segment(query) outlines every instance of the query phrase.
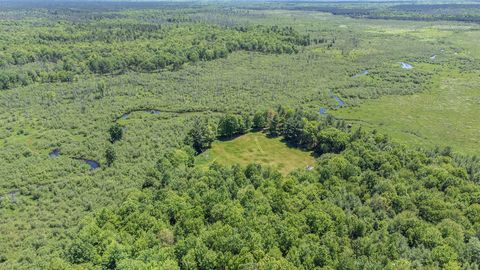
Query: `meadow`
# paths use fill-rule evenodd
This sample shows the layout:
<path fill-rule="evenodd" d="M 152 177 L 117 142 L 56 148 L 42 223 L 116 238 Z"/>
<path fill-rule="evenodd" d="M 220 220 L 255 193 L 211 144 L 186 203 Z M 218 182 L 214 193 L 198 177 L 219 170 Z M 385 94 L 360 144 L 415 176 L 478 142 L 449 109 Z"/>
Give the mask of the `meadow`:
<path fill-rule="evenodd" d="M 450 146 L 458 153 L 473 155 L 478 154 L 480 141 L 479 96 L 480 85 L 478 81 L 479 73 L 462 74 L 451 72 L 445 72 L 437 76 L 438 84 L 431 91 L 407 96 L 389 96 L 365 102 L 360 106 L 339 110 L 334 114 L 338 117 L 351 120 L 367 127 L 377 129 L 391 135 L 396 141 L 428 149 L 437 146 L 445 147 Z"/>
<path fill-rule="evenodd" d="M 313 168 L 315 161 L 313 157 L 313 153 L 288 146 L 278 138 L 268 138 L 265 134 L 259 133 L 250 133 L 228 141 L 217 141 L 212 144 L 212 148 L 204 152 L 196 158 L 196 163 L 201 167 L 205 167 L 210 165 L 214 162 L 225 165 L 230 165 L 237 164 L 244 166 L 252 163 L 256 163 L 266 167 L 271 167 L 286 175 L 295 169 Z"/>
<path fill-rule="evenodd" d="M 337 117 L 361 121 L 363 125 L 372 128 L 377 128 L 389 134 L 397 141 L 431 149 L 436 146 L 451 146 L 457 153 L 471 155 L 478 155 L 480 139 L 480 122 L 478 116 L 480 107 L 478 98 L 480 86 L 478 80 L 479 74 L 477 69 L 456 69 L 446 65 L 435 67 L 422 65 L 416 68 L 428 69 L 434 68 L 436 74 L 431 79 L 432 85 L 427 91 L 406 96 L 390 96 L 368 101 L 359 106 L 340 110 L 335 113 Z M 413 32 L 396 32 L 396 35 L 414 34 L 425 39 L 433 39 L 448 40 L 456 49 L 455 56 L 459 55 L 473 62 L 480 60 L 480 49 L 474 40 L 480 38 L 480 31 L 473 29 L 466 31 L 449 31 L 442 27 L 437 27 L 438 30 L 426 29 Z M 436 56 L 432 61 L 443 61 L 444 54 L 431 54 Z"/>

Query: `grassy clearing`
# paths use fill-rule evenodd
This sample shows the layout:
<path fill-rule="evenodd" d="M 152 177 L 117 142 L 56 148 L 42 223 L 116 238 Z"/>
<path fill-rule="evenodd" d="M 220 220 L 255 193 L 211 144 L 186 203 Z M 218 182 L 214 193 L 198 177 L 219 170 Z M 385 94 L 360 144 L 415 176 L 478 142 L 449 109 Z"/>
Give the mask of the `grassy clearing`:
<path fill-rule="evenodd" d="M 480 82 L 478 81 L 479 73 L 462 74 L 451 72 L 447 74 L 441 74 L 436 78 L 438 86 L 434 90 L 424 93 L 405 96 L 387 96 L 366 102 L 360 106 L 336 111 L 335 116 L 348 119 L 354 119 L 363 120 L 362 124 L 372 128 L 377 128 L 389 134 L 397 141 L 424 147 L 441 146 L 452 146 L 455 151 L 468 154 L 480 154 Z"/>
<path fill-rule="evenodd" d="M 281 173 L 285 175 L 297 168 L 303 168 L 314 165 L 315 161 L 311 153 L 297 149 L 289 147 L 278 138 L 267 138 L 263 133 L 250 133 L 228 141 L 217 141 L 213 143 L 212 148 L 203 153 L 197 157 L 196 163 L 201 166 L 207 166 L 215 161 L 221 164 L 229 165 L 238 164 L 244 166 L 253 163 L 258 163 L 264 166 L 269 166 L 278 168 Z"/>

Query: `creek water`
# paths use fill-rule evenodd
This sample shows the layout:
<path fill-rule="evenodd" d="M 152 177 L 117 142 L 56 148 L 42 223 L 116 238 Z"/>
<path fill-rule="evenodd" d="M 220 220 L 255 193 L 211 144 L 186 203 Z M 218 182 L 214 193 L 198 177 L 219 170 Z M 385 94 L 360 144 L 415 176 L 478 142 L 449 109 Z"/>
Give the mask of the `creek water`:
<path fill-rule="evenodd" d="M 59 148 L 55 148 L 57 149 L 53 149 L 49 154 L 49 157 L 54 158 L 54 157 L 58 157 L 61 153 L 60 149 Z"/>
<path fill-rule="evenodd" d="M 404 62 L 402 62 L 400 63 L 402 68 L 405 69 L 411 69 L 414 67 L 412 65 Z"/>

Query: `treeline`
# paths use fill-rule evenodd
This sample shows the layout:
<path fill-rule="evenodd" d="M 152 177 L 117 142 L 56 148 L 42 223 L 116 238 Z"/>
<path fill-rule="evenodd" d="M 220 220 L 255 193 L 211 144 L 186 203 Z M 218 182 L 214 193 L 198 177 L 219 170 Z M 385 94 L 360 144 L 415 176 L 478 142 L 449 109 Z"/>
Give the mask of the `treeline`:
<path fill-rule="evenodd" d="M 277 54 L 298 52 L 298 47 L 310 45 L 310 38 L 297 32 L 290 27 L 264 26 L 227 28 L 201 24 L 189 24 L 164 27 L 142 23 L 121 22 L 110 24 L 95 23 L 52 27 L 52 28 L 29 31 L 29 26 L 25 25 L 23 31 L 32 35 L 31 41 L 19 41 L 14 37 L 0 48 L 0 89 L 7 89 L 36 82 L 72 82 L 78 74 L 115 74 L 129 71 L 150 72 L 166 69 L 177 69 L 189 62 L 208 61 L 224 57 L 235 51 L 242 50 Z"/>
<path fill-rule="evenodd" d="M 477 269 L 480 265 L 480 206 L 478 198 L 480 187 L 469 179 L 466 168 L 457 166 L 448 149 L 426 153 L 395 144 L 382 134 L 348 128 L 330 118 L 319 118 L 280 108 L 257 113 L 251 127 L 262 129 L 266 132 L 277 131 L 291 143 L 302 144 L 301 133 L 294 130 L 305 130 L 309 123 L 314 126 L 317 134 L 314 148 L 321 154 L 314 170 L 298 170 L 285 177 L 270 169 L 253 164 L 243 168 L 236 166 L 229 168 L 214 164 L 206 171 L 194 168 L 194 152 L 187 148 L 168 151 L 149 172 L 141 189 L 133 192 L 121 205 L 105 208 L 86 218 L 61 257 L 52 260 L 49 269 L 310 269 Z M 246 120 L 241 116 L 225 115 L 220 122 L 219 131 L 239 133 Z M 275 125 L 274 117 L 282 124 Z"/>
<path fill-rule="evenodd" d="M 316 113 L 308 113 L 299 109 L 295 110 L 281 106 L 276 108 L 257 112 L 253 115 L 247 114 L 226 114 L 221 117 L 218 122 L 206 121 L 198 119 L 188 134 L 185 141 L 188 145 L 192 146 L 198 154 L 208 149 L 213 141 L 217 139 L 230 139 L 247 133 L 252 131 L 257 132 L 264 132 L 271 137 L 277 137 L 281 136 L 289 145 L 313 151 L 318 155 L 326 153 L 338 153 L 344 150 L 350 141 L 343 131 L 351 129 L 351 125 L 342 120 L 335 120 L 331 115 L 320 115 Z M 452 158 L 458 166 L 465 168 L 469 179 L 480 184 L 480 160 L 478 156 L 462 156 L 454 153 L 450 147 L 442 148 L 437 147 L 427 152 L 427 155 L 434 156 L 440 155 Z M 351 135 L 355 138 L 359 136 L 362 131 L 358 129 Z"/>
<path fill-rule="evenodd" d="M 383 3 L 372 5 L 368 5 L 351 2 L 339 4 L 306 2 L 291 2 L 268 6 L 263 6 L 253 5 L 248 8 L 261 10 L 272 9 L 297 10 L 300 11 L 312 11 L 327 12 L 336 15 L 348 16 L 354 18 L 387 19 L 421 21 L 433 21 L 442 20 L 466 22 L 480 22 L 480 15 L 479 17 L 480 8 L 480 4 L 403 4 L 397 5 L 389 3 Z"/>
<path fill-rule="evenodd" d="M 185 141 L 194 148 L 197 153 L 201 153 L 210 147 L 211 143 L 216 139 L 229 139 L 246 133 L 252 131 L 258 131 L 265 132 L 268 136 L 273 137 L 283 136 L 286 142 L 294 146 L 310 150 L 314 150 L 320 154 L 324 152 L 326 146 L 318 143 L 321 140 L 331 137 L 341 141 L 335 141 L 333 148 L 337 151 L 341 151 L 346 143 L 335 131 L 329 130 L 324 128 L 333 124 L 340 128 L 345 128 L 347 125 L 342 121 L 334 121 L 331 116 L 322 117 L 317 114 L 306 113 L 301 110 L 294 110 L 279 106 L 279 108 L 256 112 L 254 115 L 244 114 L 226 114 L 220 118 L 218 122 L 206 121 L 199 119 L 197 120 Z"/>

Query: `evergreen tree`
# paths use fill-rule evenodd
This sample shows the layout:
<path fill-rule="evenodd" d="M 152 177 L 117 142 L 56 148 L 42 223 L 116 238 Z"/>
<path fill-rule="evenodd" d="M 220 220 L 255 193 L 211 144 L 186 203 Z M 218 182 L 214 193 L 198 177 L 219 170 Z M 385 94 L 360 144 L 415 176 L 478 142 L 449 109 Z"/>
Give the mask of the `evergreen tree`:
<path fill-rule="evenodd" d="M 121 140 L 123 136 L 123 131 L 122 127 L 118 124 L 116 122 L 116 124 L 112 126 L 109 130 L 110 137 L 110 141 L 113 143 L 116 141 Z"/>
<path fill-rule="evenodd" d="M 304 122 L 302 118 L 302 114 L 300 111 L 296 111 L 295 113 L 287 118 L 285 122 L 284 127 L 283 133 L 285 140 L 293 144 L 299 144 L 302 138 L 303 131 L 304 127 Z"/>
<path fill-rule="evenodd" d="M 278 115 L 279 114 L 275 114 L 271 119 L 271 120 L 269 123 L 268 130 L 268 134 L 273 137 L 275 137 L 279 135 L 279 129 L 280 119 Z"/>
<path fill-rule="evenodd" d="M 105 156 L 107 162 L 107 166 L 109 167 L 113 164 L 116 159 L 117 158 L 116 153 L 113 147 L 111 146 L 110 146 L 106 149 Z"/>

